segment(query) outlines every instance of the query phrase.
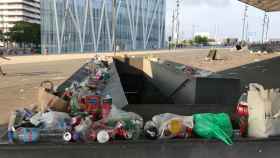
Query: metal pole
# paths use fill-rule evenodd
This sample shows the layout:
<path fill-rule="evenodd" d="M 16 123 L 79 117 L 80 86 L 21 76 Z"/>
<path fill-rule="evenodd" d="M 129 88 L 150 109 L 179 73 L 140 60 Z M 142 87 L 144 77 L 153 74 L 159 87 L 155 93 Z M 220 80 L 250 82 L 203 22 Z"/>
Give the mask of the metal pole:
<path fill-rule="evenodd" d="M 262 33 L 262 37 L 261 42 L 263 45 L 264 41 L 265 29 L 266 20 L 267 16 L 267 12 L 265 12 L 263 20 L 263 24 Z"/>
<path fill-rule="evenodd" d="M 177 48 L 179 41 L 180 27 L 180 2 L 182 1 L 178 0 L 176 1 L 177 5 L 177 9 L 176 7 L 177 17 L 176 16 L 177 21 L 177 25 L 176 32 L 177 33 L 176 46 Z"/>
<path fill-rule="evenodd" d="M 1 41 L 4 45 L 4 13 L 2 12 L 4 12 L 2 9 L 1 14 Z"/>
<path fill-rule="evenodd" d="M 267 20 L 266 23 L 267 21 L 266 32 L 266 40 L 268 40 L 268 35 L 270 23 L 270 18 L 268 14 L 267 16 Z"/>
<path fill-rule="evenodd" d="M 248 44 L 249 40 L 249 39 L 248 36 L 249 38 L 248 32 L 249 34 L 249 22 L 247 20 L 246 27 L 246 36 L 245 40 Z"/>
<path fill-rule="evenodd" d="M 116 56 L 116 50 L 117 52 L 116 47 L 116 0 L 112 0 L 112 30 L 113 42 L 113 46 L 114 56 Z"/>
<path fill-rule="evenodd" d="M 248 5 L 245 5 L 244 14 L 242 21 L 243 20 L 242 34 L 242 42 L 241 40 L 242 44 L 244 41 L 245 33 L 245 29 L 246 25 L 245 27 L 246 23 L 247 13 L 248 9 Z"/>
<path fill-rule="evenodd" d="M 174 34 L 175 20 L 175 10 L 173 10 L 172 23 L 172 29 L 171 40 L 173 43 L 174 39 Z"/>

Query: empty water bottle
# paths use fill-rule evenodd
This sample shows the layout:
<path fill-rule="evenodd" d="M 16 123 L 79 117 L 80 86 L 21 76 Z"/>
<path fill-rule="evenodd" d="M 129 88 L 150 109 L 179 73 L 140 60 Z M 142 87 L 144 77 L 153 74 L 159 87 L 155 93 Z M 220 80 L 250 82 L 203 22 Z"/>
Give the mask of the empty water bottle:
<path fill-rule="evenodd" d="M 69 142 L 73 140 L 73 136 L 71 132 L 66 130 L 56 129 L 58 130 L 40 130 L 39 139 L 40 142 L 51 142 L 55 143 L 64 142 Z"/>
<path fill-rule="evenodd" d="M 39 129 L 37 128 L 19 128 L 14 132 L 13 136 L 13 140 L 19 143 L 33 143 L 38 142 L 39 138 Z"/>

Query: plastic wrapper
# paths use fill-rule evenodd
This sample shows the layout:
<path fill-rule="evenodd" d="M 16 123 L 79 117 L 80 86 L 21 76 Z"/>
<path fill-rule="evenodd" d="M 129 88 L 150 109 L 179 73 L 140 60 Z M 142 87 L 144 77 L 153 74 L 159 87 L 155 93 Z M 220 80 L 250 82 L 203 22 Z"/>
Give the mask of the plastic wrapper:
<path fill-rule="evenodd" d="M 93 122 L 91 128 L 88 130 L 86 139 L 92 141 L 100 141 L 100 143 L 104 143 L 110 140 L 133 140 L 138 139 L 142 131 L 143 123 L 143 119 L 137 114 L 130 112 L 126 112 L 116 108 L 117 107 L 113 106 L 107 118 L 103 118 L 103 119 L 99 121 Z M 102 140 L 98 140 L 98 136 L 101 131 L 100 138 Z M 106 138 L 108 133 L 109 139 Z M 105 130 L 107 133 L 105 135 Z"/>
<path fill-rule="evenodd" d="M 229 145 L 233 144 L 232 140 L 231 139 L 233 135 L 233 130 L 229 115 L 224 113 L 218 114 L 213 114 L 207 113 L 205 114 L 198 114 L 194 115 L 195 126 L 194 127 L 194 132 L 199 136 L 209 139 L 217 139 L 221 140 L 225 143 Z"/>
<path fill-rule="evenodd" d="M 131 112 L 126 112 L 117 108 L 115 107 L 117 106 L 112 105 L 112 108 L 110 113 L 107 119 L 104 120 L 107 120 L 107 124 L 112 127 L 114 127 L 119 123 L 121 122 L 124 129 L 128 131 L 132 134 L 132 139 L 136 139 L 139 138 L 141 131 L 142 133 L 143 123 L 143 118 L 139 115 L 135 113 Z"/>
<path fill-rule="evenodd" d="M 66 113 L 58 112 L 51 111 L 43 114 L 41 120 L 40 120 L 42 124 L 42 128 L 47 129 L 65 129 L 69 128 L 71 120 L 70 116 Z"/>
<path fill-rule="evenodd" d="M 137 122 L 142 128 L 143 126 L 143 118 L 139 115 L 135 113 L 131 112 L 127 112 L 119 109 L 114 105 L 113 104 L 109 115 L 108 114 L 108 118 L 106 120 L 109 122 L 116 122 L 120 120 L 134 120 L 139 122 Z"/>
<path fill-rule="evenodd" d="M 182 116 L 174 114 L 168 113 L 163 114 L 157 115 L 152 118 L 152 122 L 147 122 L 146 125 L 145 133 L 149 133 L 153 132 L 151 131 L 152 129 L 155 134 L 155 130 L 153 129 L 157 128 L 157 135 L 159 139 L 163 139 L 180 138 L 187 138 L 191 136 L 193 127 L 194 127 L 193 118 L 192 116 Z"/>

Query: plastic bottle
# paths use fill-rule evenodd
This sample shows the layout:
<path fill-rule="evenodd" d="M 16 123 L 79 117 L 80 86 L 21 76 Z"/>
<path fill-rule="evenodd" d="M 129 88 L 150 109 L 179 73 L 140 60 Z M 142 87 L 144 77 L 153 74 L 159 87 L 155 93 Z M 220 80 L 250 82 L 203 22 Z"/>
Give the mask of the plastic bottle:
<path fill-rule="evenodd" d="M 158 128 L 157 128 L 155 123 L 153 121 L 149 121 L 145 124 L 144 129 L 144 136 L 145 134 L 146 138 L 151 139 L 153 140 L 158 138 Z"/>
<path fill-rule="evenodd" d="M 17 115 L 17 113 L 16 112 L 12 112 L 10 118 L 8 126 L 8 139 L 9 143 L 13 143 L 14 141 L 14 134 L 15 128 L 14 127 Z"/>
<path fill-rule="evenodd" d="M 66 130 L 62 130 L 58 129 L 59 130 L 40 130 L 39 137 L 39 141 L 42 142 L 69 142 L 73 140 L 73 136 L 71 132 Z"/>
<path fill-rule="evenodd" d="M 38 142 L 39 138 L 39 129 L 37 128 L 18 128 L 14 134 L 13 136 L 13 140 L 17 141 L 15 142 L 24 143 L 33 143 Z"/>

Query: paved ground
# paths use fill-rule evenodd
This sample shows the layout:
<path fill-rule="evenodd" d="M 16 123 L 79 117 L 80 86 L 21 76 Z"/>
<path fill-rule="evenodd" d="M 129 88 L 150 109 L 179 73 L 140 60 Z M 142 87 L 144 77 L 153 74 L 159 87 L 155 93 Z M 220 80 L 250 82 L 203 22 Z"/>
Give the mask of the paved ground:
<path fill-rule="evenodd" d="M 24 64 L 4 65 L 3 68 L 7 71 L 8 75 L 4 77 L 0 76 L 0 124 L 6 122 L 10 111 L 13 109 L 20 107 L 28 106 L 34 103 L 36 103 L 37 99 L 36 94 L 37 96 L 38 87 L 42 81 L 46 80 L 50 80 L 57 84 L 62 81 L 66 79 L 86 61 L 84 58 L 79 60 L 74 60 L 60 61 L 48 62 L 34 63 Z"/>
<path fill-rule="evenodd" d="M 0 76 L 0 125 L 6 123 L 9 115 L 10 111 L 16 108 L 28 106 L 37 102 L 37 92 L 40 82 L 46 80 L 52 80 L 56 84 L 63 81 L 89 59 L 94 54 L 86 54 L 82 55 L 74 55 L 52 56 L 35 56 L 13 57 L 11 61 L 4 62 L 3 68 L 9 73 L 6 77 Z M 279 54 L 267 55 L 251 55 L 247 53 L 242 53 L 232 52 L 229 50 L 220 50 L 221 56 L 224 60 L 221 60 L 213 62 L 209 62 L 204 59 L 207 54 L 208 50 L 197 50 L 180 50 L 176 53 L 168 53 L 168 51 L 160 51 L 152 52 L 154 55 L 164 59 L 168 59 L 190 65 L 213 71 L 219 72 L 232 77 L 240 77 L 243 81 L 244 84 L 251 82 L 259 82 L 265 84 L 265 86 L 270 87 L 280 88 L 280 83 L 279 81 L 280 77 L 279 73 L 280 61 Z M 139 55 L 139 53 L 135 53 L 131 55 Z M 250 63 L 254 63 L 254 64 L 243 66 Z"/>

